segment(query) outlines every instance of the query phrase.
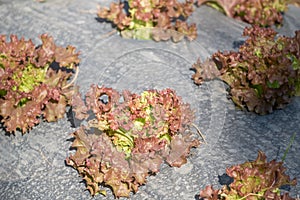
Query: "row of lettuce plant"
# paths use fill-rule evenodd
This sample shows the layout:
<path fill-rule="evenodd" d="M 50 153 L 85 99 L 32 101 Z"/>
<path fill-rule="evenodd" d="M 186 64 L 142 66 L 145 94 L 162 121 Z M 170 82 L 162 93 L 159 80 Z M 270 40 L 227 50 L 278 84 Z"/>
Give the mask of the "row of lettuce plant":
<path fill-rule="evenodd" d="M 42 120 L 50 122 L 64 117 L 67 106 L 71 106 L 77 119 L 88 120 L 87 125 L 82 125 L 73 133 L 74 139 L 72 146 L 77 151 L 66 159 L 66 163 L 76 169 L 83 178 L 91 195 L 106 194 L 103 186 L 111 188 L 115 197 L 129 197 L 131 192 L 136 193 L 141 185 L 145 184 L 148 176 L 158 173 L 162 162 L 174 167 L 179 167 L 186 163 L 191 148 L 200 146 L 201 141 L 191 133 L 195 113 L 190 109 L 190 105 L 182 102 L 181 98 L 171 89 L 145 91 L 140 94 L 135 94 L 128 91 L 119 92 L 111 88 L 92 85 L 83 100 L 74 81 L 78 75 L 79 55 L 74 46 L 61 47 L 54 44 L 53 38 L 43 33 L 41 36 L 42 44 L 36 47 L 31 40 L 19 39 L 14 35 L 10 35 L 10 43 L 2 34 L 0 40 L 0 116 L 5 130 L 10 134 L 18 130 L 25 134 Z M 281 108 L 289 102 L 292 97 L 300 94 L 300 35 L 298 30 L 294 37 L 277 36 L 273 29 L 254 26 L 244 30 L 244 35 L 249 37 L 237 52 L 218 52 L 202 64 L 200 60 L 192 66 L 196 72 L 193 78 L 196 84 L 200 84 L 205 80 L 218 78 L 229 84 L 231 98 L 238 106 L 260 114 L 271 113 L 274 109 Z M 182 40 L 182 34 L 195 39 L 195 26 L 189 26 L 180 20 L 190 15 L 192 10 L 192 2 L 179 3 L 175 1 L 154 1 L 146 5 L 144 1 L 129 1 L 130 16 L 125 15 L 122 11 L 124 4 L 111 3 L 111 9 L 99 10 L 99 17 L 107 18 L 115 23 L 123 34 L 135 38 L 156 37 L 156 40 L 165 40 L 171 38 L 175 41 Z M 214 190 L 212 186 L 208 186 L 199 193 L 201 197 L 207 199 L 294 199 L 285 194 L 280 194 L 280 187 L 287 184 L 295 186 L 296 180 L 290 180 L 280 162 L 272 161 L 268 163 L 263 153 L 259 152 L 258 158 L 253 162 L 249 162 L 226 169 L 227 174 L 234 179 L 233 183 L 219 190 Z M 141 32 L 143 27 L 151 27 L 154 32 Z M 174 26 L 169 25 L 177 18 Z"/>
<path fill-rule="evenodd" d="M 86 182 L 87 188 L 93 195 L 100 193 L 105 194 L 105 190 L 101 189 L 101 185 L 109 186 L 116 197 L 129 196 L 130 192 L 136 192 L 140 185 L 145 184 L 147 176 L 152 175 L 158 172 L 162 163 L 166 162 L 171 166 L 179 167 L 186 163 L 191 148 L 199 146 L 201 141 L 189 130 L 194 126 L 193 122 L 195 114 L 191 109 L 189 104 L 183 103 L 180 97 L 174 91 L 168 88 L 162 91 L 152 90 L 145 91 L 139 95 L 124 90 L 121 94 L 114 89 L 92 85 L 83 100 L 79 91 L 79 86 L 75 85 L 74 81 L 77 77 L 80 59 L 79 54 L 73 46 L 62 47 L 55 45 L 52 37 L 44 34 L 40 36 L 43 44 L 35 46 L 31 40 L 20 39 L 15 35 L 11 35 L 8 42 L 5 35 L 1 35 L 0 39 L 0 108 L 1 122 L 5 131 L 10 134 L 20 131 L 25 134 L 42 121 L 53 122 L 64 117 L 68 107 L 72 107 L 73 114 L 77 119 L 89 121 L 86 126 L 81 126 L 73 133 L 74 139 L 71 148 L 76 148 L 76 153 L 67 158 L 66 163 L 76 169 Z"/>
<path fill-rule="evenodd" d="M 0 63 L 1 86 L 0 111 L 5 130 L 10 133 L 20 130 L 25 133 L 42 120 L 51 121 L 56 121 L 64 116 L 67 106 L 71 106 L 76 118 L 88 120 L 87 125 L 83 125 L 73 133 L 74 139 L 71 148 L 77 149 L 75 153 L 66 159 L 66 163 L 76 169 L 83 178 L 91 195 L 102 194 L 106 195 L 106 191 L 103 186 L 111 188 L 115 197 L 129 197 L 131 192 L 136 193 L 141 185 L 145 184 L 148 176 L 153 175 L 159 172 L 161 164 L 165 162 L 174 167 L 179 167 L 186 163 L 191 148 L 200 146 L 201 141 L 191 133 L 195 113 L 190 109 L 190 105 L 182 102 L 181 98 L 172 89 L 143 91 L 140 95 L 125 90 L 121 93 L 111 88 L 92 85 L 83 100 L 74 82 L 78 69 L 79 59 L 74 47 L 70 46 L 64 48 L 55 45 L 51 36 L 41 35 L 42 45 L 36 46 L 29 40 L 19 39 L 14 35 L 10 35 L 11 42 L 6 42 L 6 36 L 1 36 L 0 46 L 1 50 Z M 199 61 L 194 66 L 197 72 L 193 78 L 198 84 L 210 78 L 221 77 L 226 83 L 231 83 L 224 76 L 236 84 L 230 84 L 232 90 L 238 88 L 247 93 L 247 89 L 256 91 L 245 96 L 253 98 L 262 97 L 266 90 L 257 90 L 258 86 L 250 87 L 251 83 L 241 85 L 241 80 L 249 80 L 248 67 L 265 79 L 262 89 L 281 91 L 283 84 L 286 93 L 282 92 L 274 97 L 270 94 L 268 98 L 275 98 L 270 102 L 282 102 L 284 94 L 290 97 L 298 92 L 299 85 L 299 31 L 294 38 L 280 37 L 275 40 L 275 32 L 270 29 L 264 29 L 257 27 L 245 28 L 245 35 L 251 36 L 237 52 L 222 53 L 218 52 L 209 60 L 203 64 Z M 200 192 L 200 196 L 205 199 L 294 199 L 287 194 L 280 194 L 281 185 L 296 185 L 296 179 L 290 180 L 288 176 L 284 174 L 285 170 L 281 162 L 272 161 L 268 163 L 264 154 L 260 151 L 258 157 L 254 162 L 248 162 L 226 169 L 227 174 L 234 179 L 233 183 L 215 191 L 212 186 L 208 186 Z M 279 103 L 267 107 L 263 104 L 259 104 L 249 108 L 257 108 L 252 110 L 262 115 Z M 254 101 L 235 97 L 232 99 L 243 99 L 240 104 Z M 271 74 L 267 74 L 269 67 L 281 69 L 283 71 L 270 70 Z M 265 70 L 259 73 L 254 64 Z M 74 70 L 76 74 L 71 81 Z M 238 54 L 247 52 L 244 56 Z M 288 77 L 282 78 L 283 73 Z M 275 62 L 269 66 L 270 61 Z M 247 85 L 246 89 L 240 87 Z M 220 68 L 217 64 L 223 64 Z"/>

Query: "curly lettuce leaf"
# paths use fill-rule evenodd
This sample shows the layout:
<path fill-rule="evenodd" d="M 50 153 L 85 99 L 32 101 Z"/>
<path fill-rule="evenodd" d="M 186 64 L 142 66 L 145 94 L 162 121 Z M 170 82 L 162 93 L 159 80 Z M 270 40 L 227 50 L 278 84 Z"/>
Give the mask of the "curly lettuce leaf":
<path fill-rule="evenodd" d="M 21 130 L 24 134 L 43 119 L 47 121 L 55 121 L 64 116 L 65 110 L 67 105 L 71 105 L 71 101 L 73 96 L 79 95 L 78 90 L 74 89 L 74 84 L 68 82 L 77 66 L 80 61 L 74 47 L 70 46 L 66 48 L 56 46 L 52 38 L 46 34 L 41 35 L 42 44 L 36 47 L 31 40 L 26 41 L 24 38 L 19 39 L 16 35 L 10 35 L 10 42 L 7 42 L 5 34 L 0 36 L 0 75 L 1 79 L 0 90 L 0 114 L 6 131 L 10 133 Z M 59 64 L 59 69 L 53 69 L 52 65 Z M 69 70 L 64 69 L 69 67 Z"/>
<path fill-rule="evenodd" d="M 248 161 L 242 164 L 237 165 L 230 167 L 226 169 L 226 173 L 235 180 L 228 186 L 225 186 L 221 189 L 215 189 L 211 186 L 206 186 L 205 189 L 200 191 L 200 197 L 206 200 L 211 200 L 232 199 L 236 200 L 243 199 L 286 199 L 295 200 L 295 198 L 290 197 L 287 193 L 281 194 L 280 187 L 285 185 L 289 185 L 294 186 L 297 184 L 296 177 L 291 181 L 289 176 L 285 174 L 285 170 L 286 170 L 283 166 L 283 162 L 277 162 L 274 160 L 267 162 L 265 154 L 259 150 L 256 160 L 252 161 Z"/>
<path fill-rule="evenodd" d="M 244 29 L 244 36 L 249 36 L 243 45 L 242 44 L 237 52 L 231 51 L 217 52 L 213 54 L 210 62 L 206 63 L 197 63 L 193 66 L 196 72 L 193 77 L 195 84 L 202 83 L 203 79 L 210 79 L 215 78 L 205 71 L 206 68 L 215 70 L 219 69 L 219 74 L 213 73 L 230 86 L 230 95 L 233 101 L 237 106 L 259 114 L 266 114 L 271 113 L 276 109 L 281 109 L 290 102 L 293 96 L 299 95 L 300 77 L 300 49 L 298 48 L 300 44 L 300 31 L 296 31 L 294 37 L 277 36 L 277 34 L 272 28 L 262 28 L 254 25 L 253 27 Z"/>
<path fill-rule="evenodd" d="M 193 11 L 193 0 L 187 0 L 183 2 L 180 2 L 176 0 L 164 0 L 160 1 L 150 0 L 128 0 L 128 10 L 124 9 L 126 3 L 122 2 L 117 3 L 113 2 L 110 4 L 110 8 L 100 8 L 97 15 L 101 18 L 110 21 L 115 25 L 116 25 L 123 38 L 145 39 L 147 40 L 152 39 L 156 41 L 172 39 L 175 43 L 181 40 L 186 36 L 187 39 L 192 40 L 197 37 L 197 29 L 195 23 L 189 26 L 186 21 Z"/>
<path fill-rule="evenodd" d="M 160 167 L 163 162 L 167 162 L 171 166 L 179 167 L 186 163 L 191 148 L 199 146 L 200 142 L 187 132 L 194 118 L 194 114 L 188 104 L 183 103 L 173 90 L 167 89 L 161 91 L 153 90 L 148 90 L 143 92 L 139 95 L 126 90 L 121 94 L 114 89 L 92 85 L 86 96 L 86 108 L 92 111 L 93 116 L 86 116 L 88 120 L 88 126 L 83 126 L 73 134 L 75 139 L 71 147 L 76 148 L 76 153 L 67 158 L 67 164 L 75 168 L 86 182 L 87 188 L 92 195 L 100 194 L 105 194 L 105 190 L 100 186 L 109 186 L 112 190 L 115 197 L 129 197 L 131 191 L 134 193 L 138 191 L 139 186 L 145 184 L 148 176 L 159 172 Z M 102 96 L 106 96 L 108 100 L 104 101 Z M 79 107 L 83 107 L 80 102 Z"/>
<path fill-rule="evenodd" d="M 282 0 L 198 0 L 197 5 L 199 6 L 203 4 L 206 4 L 224 13 L 228 16 L 248 23 L 254 25 L 265 27 L 274 25 L 281 25 L 283 22 L 283 18 L 282 14 L 288 9 L 288 4 L 293 3 L 288 1 Z"/>

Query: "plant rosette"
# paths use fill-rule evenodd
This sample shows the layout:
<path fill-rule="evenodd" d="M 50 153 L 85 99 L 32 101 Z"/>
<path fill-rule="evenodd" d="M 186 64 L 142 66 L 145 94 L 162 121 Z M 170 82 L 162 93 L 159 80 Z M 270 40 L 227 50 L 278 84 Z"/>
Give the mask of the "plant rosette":
<path fill-rule="evenodd" d="M 181 40 L 185 37 L 189 40 L 194 40 L 197 36 L 197 29 L 196 24 L 187 25 L 187 18 L 191 15 L 194 10 L 194 5 L 193 0 L 185 0 L 183 3 L 176 0 L 129 0 L 127 1 L 117 3 L 113 2 L 110 4 L 110 8 L 102 7 L 98 10 L 98 17 L 109 21 L 113 23 L 124 38 L 145 39 L 147 40 L 152 39 L 156 41 L 172 39 L 175 43 Z"/>
<path fill-rule="evenodd" d="M 18 39 L 16 35 L 10 35 L 10 42 L 6 42 L 6 35 L 0 35 L 0 78 L 1 82 L 0 87 L 0 113 L 1 121 L 4 125 L 5 129 L 8 133 L 13 133 L 19 129 L 24 134 L 37 124 L 43 119 L 49 122 L 55 121 L 64 117 L 66 106 L 71 104 L 72 99 L 78 92 L 78 88 L 73 85 L 74 80 L 69 83 L 69 80 L 73 74 L 73 70 L 77 70 L 80 60 L 78 57 L 79 53 L 75 52 L 75 47 L 69 46 L 65 48 L 55 45 L 52 37 L 45 34 L 40 36 L 43 43 L 36 47 L 31 40 L 25 40 L 24 38 Z"/>
<path fill-rule="evenodd" d="M 222 12 L 228 16 L 248 23 L 254 25 L 256 25 L 264 27 L 268 27 L 274 25 L 281 25 L 283 22 L 283 14 L 288 8 L 288 4 L 293 3 L 292 1 L 282 0 L 198 0 L 197 5 L 199 6 L 203 4 L 206 4 Z"/>
<path fill-rule="evenodd" d="M 285 174 L 286 168 L 283 167 L 283 162 L 277 162 L 274 160 L 267 162 L 266 156 L 263 152 L 259 151 L 257 157 L 255 161 L 249 161 L 239 165 L 236 165 L 226 169 L 226 172 L 229 177 L 233 178 L 233 182 L 228 185 L 224 185 L 222 189 L 213 190 L 213 186 L 207 186 L 202 190 L 200 192 L 200 197 L 206 200 L 250 200 L 272 200 L 276 199 L 281 200 L 297 200 L 294 198 L 290 197 L 288 193 L 281 194 L 280 186 L 289 185 L 294 186 L 297 184 L 296 177 L 291 181 L 289 176 Z"/>
<path fill-rule="evenodd" d="M 290 102 L 292 97 L 300 95 L 300 30 L 296 31 L 294 37 L 290 37 L 280 36 L 276 37 L 277 33 L 272 28 L 261 28 L 257 26 L 244 29 L 244 36 L 249 36 L 243 45 L 242 44 L 237 52 L 233 51 L 217 52 L 212 55 L 212 58 L 203 63 L 199 60 L 193 65 L 193 69 L 197 72 L 192 77 L 196 84 L 201 84 L 203 81 L 218 78 L 227 83 L 230 87 L 230 97 L 237 106 L 262 115 L 271 113 L 276 109 L 281 109 Z"/>
<path fill-rule="evenodd" d="M 162 163 L 165 162 L 172 166 L 179 167 L 187 162 L 187 157 L 192 147 L 196 147 L 200 145 L 200 141 L 194 137 L 190 129 L 194 118 L 194 114 L 190 108 L 189 104 L 182 103 L 181 98 L 177 96 L 173 90 L 167 89 L 159 91 L 155 90 L 148 90 L 143 92 L 139 95 L 124 91 L 121 94 L 114 89 L 92 85 L 86 96 L 86 105 L 81 103 L 74 107 L 74 112 L 85 113 L 91 111 L 93 116 L 86 115 L 85 118 L 89 119 L 86 126 L 82 126 L 72 134 L 75 138 L 71 147 L 76 150 L 75 154 L 71 155 L 66 159 L 66 163 L 76 169 L 86 182 L 87 188 L 93 196 L 100 193 L 106 196 L 106 191 L 103 186 L 110 187 L 115 197 L 129 197 L 130 192 L 137 193 L 138 187 L 146 183 L 146 179 L 149 175 L 158 173 Z"/>

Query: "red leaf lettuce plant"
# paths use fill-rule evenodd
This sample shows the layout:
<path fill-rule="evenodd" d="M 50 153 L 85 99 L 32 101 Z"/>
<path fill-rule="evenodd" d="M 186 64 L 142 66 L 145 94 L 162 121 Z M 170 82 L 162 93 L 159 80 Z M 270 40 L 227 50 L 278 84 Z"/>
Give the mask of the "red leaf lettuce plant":
<path fill-rule="evenodd" d="M 93 196 L 100 193 L 106 195 L 106 191 L 100 186 L 107 186 L 111 188 L 115 197 L 129 197 L 130 192 L 137 192 L 138 187 L 146 183 L 147 176 L 159 172 L 161 164 L 165 161 L 171 166 L 179 167 L 187 162 L 187 157 L 192 147 L 197 147 L 200 143 L 199 139 L 193 138 L 189 128 L 192 124 L 194 114 L 190 109 L 189 105 L 182 103 L 181 98 L 177 96 L 173 90 L 167 89 L 161 91 L 153 90 L 144 91 L 141 95 L 134 94 L 127 91 L 123 91 L 122 95 L 114 89 L 92 85 L 89 91 L 86 95 L 86 107 L 82 104 L 74 109 L 77 113 L 79 110 L 82 114 L 90 109 L 94 115 L 94 117 L 89 116 L 88 126 L 82 126 L 72 135 L 76 138 L 71 146 L 76 149 L 75 154 L 67 158 L 66 163 L 75 168 L 86 182 L 87 188 Z M 102 98 L 107 96 L 108 100 L 106 103 Z"/>
<path fill-rule="evenodd" d="M 230 86 L 230 94 L 233 101 L 236 105 L 242 108 L 246 107 L 250 111 L 260 114 L 264 114 L 271 113 L 275 109 L 283 108 L 287 104 L 288 104 L 293 96 L 300 95 L 300 31 L 297 30 L 294 37 L 276 36 L 277 33 L 272 28 L 261 28 L 257 26 L 244 29 L 244 36 L 249 36 L 243 45 L 242 44 L 237 52 L 233 51 L 217 52 L 212 55 L 212 59 L 203 63 L 199 60 L 193 65 L 193 69 L 197 72 L 193 75 L 193 79 L 196 84 L 200 84 L 205 80 L 219 78 L 225 82 Z"/>
<path fill-rule="evenodd" d="M 189 26 L 186 21 L 187 19 L 192 13 L 194 9 L 193 4 L 193 0 L 186 0 L 182 3 L 175 0 L 127 0 L 129 1 L 115 3 L 115 2 L 110 3 L 110 8 L 100 8 L 98 12 L 98 18 L 106 19 L 116 25 L 122 36 L 126 38 L 145 39 L 152 39 L 158 41 L 172 38 L 174 42 L 181 41 L 185 35 L 190 40 L 197 38 L 197 28 L 195 24 Z M 128 10 L 124 9 L 126 3 L 128 3 Z"/>
<path fill-rule="evenodd" d="M 283 0 L 198 0 L 198 6 L 203 5 L 201 4 L 206 4 L 223 12 L 228 16 L 254 25 L 264 26 L 270 26 L 275 24 L 279 25 L 283 23 L 283 18 L 282 13 L 287 10 L 287 5 L 295 1 Z"/>
<path fill-rule="evenodd" d="M 42 44 L 36 47 L 31 40 L 26 41 L 24 38 L 18 39 L 16 35 L 10 35 L 10 42 L 6 42 L 6 35 L 0 35 L 0 114 L 2 117 L 2 122 L 7 132 L 12 133 L 19 129 L 24 133 L 40 122 L 43 117 L 47 121 L 55 121 L 64 116 L 66 106 L 71 103 L 72 97 L 76 92 L 73 83 L 68 81 L 73 74 L 72 70 L 77 68 L 79 62 L 78 53 L 75 53 L 75 48 L 71 46 L 65 48 L 57 46 L 53 43 L 53 38 L 46 34 L 41 35 Z M 55 63 L 60 66 L 56 69 L 50 66 Z"/>
<path fill-rule="evenodd" d="M 236 165 L 226 169 L 226 172 L 228 176 L 232 177 L 234 181 L 228 186 L 226 185 L 221 189 L 213 189 L 213 186 L 206 186 L 205 189 L 200 191 L 200 196 L 205 200 L 243 200 L 241 199 L 250 200 L 280 200 L 278 199 L 287 200 L 294 200 L 294 198 L 290 197 L 288 193 L 281 194 L 280 187 L 286 185 L 294 185 L 298 184 L 295 177 L 292 181 L 289 176 L 285 174 L 285 170 L 286 170 L 283 166 L 283 162 L 277 162 L 274 160 L 267 162 L 266 157 L 264 153 L 259 151 L 258 156 L 256 160 L 251 162 L 249 161 L 239 165 Z"/>

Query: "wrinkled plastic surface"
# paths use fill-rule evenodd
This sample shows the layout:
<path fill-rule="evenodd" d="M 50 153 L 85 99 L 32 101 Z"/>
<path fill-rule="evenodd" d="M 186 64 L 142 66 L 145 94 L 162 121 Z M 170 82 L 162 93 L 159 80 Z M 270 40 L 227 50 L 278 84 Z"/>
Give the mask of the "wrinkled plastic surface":
<path fill-rule="evenodd" d="M 269 159 L 281 159 L 293 134 L 298 132 L 285 160 L 286 172 L 290 177 L 300 179 L 300 98 L 296 97 L 285 109 L 276 111 L 270 115 L 262 116 L 238 110 L 227 96 L 226 87 L 221 81 L 211 81 L 197 87 L 191 79 L 193 73 L 190 69 L 199 56 L 203 60 L 218 50 L 227 50 L 236 49 L 245 39 L 241 35 L 245 26 L 250 25 L 229 18 L 210 7 L 204 6 L 196 9 L 189 20 L 197 23 L 198 37 L 196 41 L 183 41 L 179 43 L 166 42 L 142 41 L 121 38 L 117 33 L 108 34 L 115 29 L 109 24 L 97 21 L 96 17 L 97 5 L 109 5 L 109 1 L 55 0 L 47 0 L 43 3 L 39 3 L 33 0 L 0 0 L 0 34 L 16 34 L 32 40 L 36 44 L 40 43 L 37 36 L 46 32 L 53 37 L 57 45 L 65 46 L 70 45 L 75 46 L 81 53 L 80 70 L 76 84 L 80 85 L 80 91 L 84 94 L 92 83 L 114 88 L 120 91 L 127 89 L 138 93 L 146 89 L 161 89 L 169 87 L 175 90 L 196 112 L 196 119 L 195 123 L 206 137 L 207 144 L 193 150 L 188 162 L 180 168 L 174 168 L 164 165 L 156 176 L 149 177 L 146 185 L 141 187 L 137 194 L 131 195 L 130 199 L 162 199 L 166 200 L 193 199 L 207 185 L 211 184 L 219 187 L 218 177 L 225 173 L 225 168 L 232 165 L 255 159 L 257 154 L 258 150 L 264 151 Z M 65 165 L 65 159 L 72 151 L 68 149 L 71 145 L 70 134 L 80 125 L 80 121 L 76 120 L 70 115 L 56 123 L 41 123 L 28 133 L 23 136 L 20 132 L 10 136 L 6 135 L 4 131 L 0 131 L 0 199 L 92 199 L 76 170 Z M 277 30 L 280 34 L 292 36 L 295 30 L 300 29 L 300 8 L 290 6 L 288 11 L 284 16 L 283 26 Z M 294 197 L 300 194 L 300 185 L 290 189 L 290 195 Z M 115 199 L 108 189 L 107 197 L 97 196 L 93 199 Z"/>

